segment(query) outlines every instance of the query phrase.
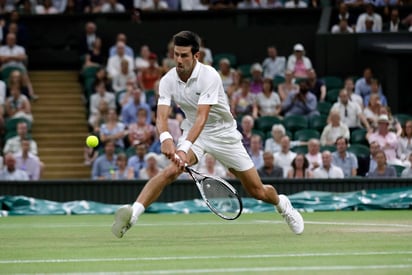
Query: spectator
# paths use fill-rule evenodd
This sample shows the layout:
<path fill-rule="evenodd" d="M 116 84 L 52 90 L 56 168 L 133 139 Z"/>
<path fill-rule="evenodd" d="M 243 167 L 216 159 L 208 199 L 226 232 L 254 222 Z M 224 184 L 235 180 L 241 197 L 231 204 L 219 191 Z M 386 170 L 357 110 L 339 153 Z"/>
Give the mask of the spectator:
<path fill-rule="evenodd" d="M 348 25 L 348 21 L 345 19 L 341 19 L 338 24 L 333 25 L 331 29 L 331 33 L 335 34 L 342 33 L 353 33 L 353 29 Z"/>
<path fill-rule="evenodd" d="M 119 41 L 116 45 L 116 50 L 117 50 L 115 55 L 109 57 L 106 68 L 107 73 L 109 78 L 111 79 L 115 77 L 117 75 L 121 73 L 121 62 L 122 60 L 126 60 L 128 61 L 129 69 L 128 71 L 133 71 L 134 69 L 133 57 L 129 56 L 125 54 L 125 50 L 126 44 L 125 46 L 124 42 Z"/>
<path fill-rule="evenodd" d="M 408 166 L 402 171 L 401 176 L 403 178 L 411 178 L 412 176 L 412 166 L 410 165 Z M 408 155 L 408 160 L 411 165 L 412 163 L 412 153 Z"/>
<path fill-rule="evenodd" d="M 284 102 L 290 93 L 295 91 L 295 92 L 299 91 L 299 85 L 298 85 L 294 83 L 293 72 L 289 70 L 288 69 L 285 73 L 285 82 L 278 85 L 278 93 L 280 98 L 282 102 Z"/>
<path fill-rule="evenodd" d="M 285 117 L 292 115 L 299 115 L 307 117 L 311 117 L 315 115 L 319 115 L 317 108 L 317 100 L 315 95 L 309 92 L 308 85 L 307 81 L 302 81 L 299 86 L 300 86 L 299 90 L 290 92 L 287 98 L 282 104 L 282 110 Z"/>
<path fill-rule="evenodd" d="M 342 89 L 339 94 L 339 101 L 333 104 L 331 110 L 336 110 L 339 112 L 341 121 L 352 131 L 358 129 L 362 127 L 362 124 L 366 129 L 370 129 L 370 125 L 368 121 L 362 111 L 360 106 L 356 103 L 352 101 L 349 101 L 348 92 L 344 89 Z"/>
<path fill-rule="evenodd" d="M 241 87 L 243 78 L 242 74 L 240 70 L 235 70 L 233 74 L 233 80 L 231 85 L 229 85 L 225 91 L 229 101 L 233 96 L 234 93 L 238 91 Z"/>
<path fill-rule="evenodd" d="M 283 2 L 280 0 L 266 0 L 265 2 L 261 2 L 261 8 L 269 9 L 278 8 L 282 8 L 283 6 Z"/>
<path fill-rule="evenodd" d="M 147 116 L 151 115 L 143 108 L 139 108 L 137 111 L 137 122 L 129 124 L 128 131 L 128 136 L 129 144 L 133 145 L 143 143 L 145 143 L 148 149 L 154 142 L 157 138 L 157 132 L 155 127 L 151 124 L 147 122 Z"/>
<path fill-rule="evenodd" d="M 53 5 L 53 4 L 52 0 L 43 0 L 41 4 L 36 5 L 35 9 L 35 13 L 38 14 L 44 15 L 45 14 L 55 14 L 60 13 Z"/>
<path fill-rule="evenodd" d="M 299 0 L 288 0 L 290 1 L 286 1 L 284 5 L 285 8 L 307 8 L 308 6 L 308 5 L 305 1 Z"/>
<path fill-rule="evenodd" d="M 150 179 L 155 176 L 162 170 L 159 166 L 158 164 L 159 160 L 159 156 L 157 154 L 150 152 L 145 155 L 144 159 L 146 163 L 146 166 L 140 169 L 139 172 L 139 179 L 143 179 L 147 180 Z"/>
<path fill-rule="evenodd" d="M 368 104 L 364 109 L 363 112 L 369 124 L 373 125 L 373 124 L 377 122 L 382 105 L 380 99 L 379 95 L 375 94 L 372 94 L 370 97 Z M 369 129 L 370 130 L 373 128 Z"/>
<path fill-rule="evenodd" d="M 347 24 L 347 25 L 352 31 L 352 33 L 354 29 L 356 24 L 356 16 L 354 16 L 354 14 L 348 11 L 348 7 L 346 3 L 342 1 L 342 2 L 339 3 L 338 14 L 336 18 L 332 19 L 332 23 L 335 25 L 336 25 L 343 20 L 345 20 Z"/>
<path fill-rule="evenodd" d="M 302 44 L 295 44 L 293 48 L 293 54 L 291 54 L 288 58 L 286 69 L 292 72 L 294 77 L 299 78 L 307 78 L 308 74 L 307 73 L 309 69 L 312 69 L 312 64 L 311 60 L 307 57 L 305 55 L 305 50 Z"/>
<path fill-rule="evenodd" d="M 370 82 L 370 93 L 364 97 L 364 102 L 365 106 L 367 106 L 369 102 L 370 96 L 374 94 L 378 95 L 382 106 L 387 106 L 387 100 L 383 93 L 382 92 L 379 81 L 376 79 L 372 79 Z"/>
<path fill-rule="evenodd" d="M 344 88 L 347 92 L 348 97 L 349 101 L 352 101 L 358 104 L 361 108 L 362 111 L 364 107 L 363 98 L 359 95 L 355 93 L 354 92 L 355 87 L 354 82 L 352 77 L 347 77 L 344 82 Z"/>
<path fill-rule="evenodd" d="M 411 13 L 403 19 L 402 20 L 401 22 L 404 24 L 409 32 L 412 32 L 412 13 Z"/>
<path fill-rule="evenodd" d="M 140 7 L 142 10 L 151 11 L 169 10 L 169 6 L 167 2 L 168 1 L 160 0 L 144 0 L 146 1 L 142 1 Z"/>
<path fill-rule="evenodd" d="M 180 4 L 182 12 L 183 11 L 190 11 L 203 10 L 207 10 L 209 9 L 209 5 L 207 0 L 180 0 Z"/>
<path fill-rule="evenodd" d="M 93 85 L 100 81 L 102 81 L 104 84 L 107 91 L 111 91 L 112 87 L 111 83 L 111 79 L 108 78 L 108 74 L 104 67 L 99 67 L 96 72 L 95 75 L 94 79 L 94 83 Z"/>
<path fill-rule="evenodd" d="M 265 78 L 274 79 L 276 75 L 277 76 L 280 76 L 285 77 L 286 59 L 284 56 L 278 56 L 277 49 L 275 46 L 268 46 L 267 49 L 267 57 L 263 60 L 262 64 L 263 70 L 263 77 Z"/>
<path fill-rule="evenodd" d="M 252 64 L 250 71 L 252 77 L 251 78 L 250 89 L 251 93 L 256 94 L 261 93 L 263 89 L 263 69 L 260 63 L 256 63 Z"/>
<path fill-rule="evenodd" d="M 403 162 L 407 161 L 411 158 L 409 157 L 412 153 L 412 120 L 407 120 L 409 121 L 406 121 L 400 137 L 398 138 L 399 144 L 398 150 L 397 154 Z"/>
<path fill-rule="evenodd" d="M 261 178 L 283 178 L 283 170 L 281 166 L 275 165 L 274 154 L 270 152 L 267 151 L 263 153 L 263 165 L 259 170 L 258 168 L 258 173 Z"/>
<path fill-rule="evenodd" d="M 263 88 L 262 92 L 257 94 L 256 98 L 257 114 L 254 115 L 255 117 L 260 116 L 260 117 L 265 116 L 279 116 L 281 109 L 281 102 L 278 94 L 274 91 L 272 79 L 265 78 L 263 81 Z"/>
<path fill-rule="evenodd" d="M 83 69 L 91 67 L 99 67 L 104 65 L 106 61 L 107 58 L 103 55 L 102 46 L 102 40 L 98 37 L 97 36 L 92 44 L 92 49 L 88 50 L 85 56 L 84 64 L 83 65 Z"/>
<path fill-rule="evenodd" d="M 312 171 L 322 165 L 322 157 L 320 151 L 320 142 L 318 139 L 314 138 L 313 138 L 309 140 L 307 144 L 308 148 L 308 153 L 305 154 L 305 156 L 309 163 L 309 169 Z"/>
<path fill-rule="evenodd" d="M 145 44 L 140 47 L 140 54 L 135 59 L 135 67 L 136 71 L 140 71 L 141 69 L 149 67 L 149 57 L 151 53 L 150 48 L 149 46 Z"/>
<path fill-rule="evenodd" d="M 208 175 L 214 176 L 222 178 L 228 178 L 229 176 L 227 172 L 224 167 L 220 164 L 218 164 L 215 158 L 210 154 L 206 153 L 204 157 L 204 165 L 199 166 L 199 171 L 200 173 L 204 173 Z"/>
<path fill-rule="evenodd" d="M 170 69 L 175 67 L 176 65 L 176 63 L 174 59 L 174 46 L 173 41 L 170 41 L 167 46 L 167 51 L 166 55 L 162 60 L 161 66 L 162 74 L 163 74 L 167 73 Z"/>
<path fill-rule="evenodd" d="M 225 91 L 227 91 L 229 86 L 230 86 L 233 84 L 234 80 L 234 76 L 235 70 L 231 67 L 230 60 L 227 58 L 223 58 L 219 60 L 219 67 L 218 72 L 222 80 L 223 86 Z"/>
<path fill-rule="evenodd" d="M 85 54 L 93 50 L 93 46 L 95 41 L 98 37 L 96 33 L 97 27 L 95 23 L 90 21 L 86 23 L 85 28 L 85 32 L 82 36 L 81 40 L 80 41 L 80 46 L 81 54 Z"/>
<path fill-rule="evenodd" d="M 394 8 L 391 10 L 390 17 L 390 21 L 383 24 L 383 31 L 388 32 L 395 32 L 406 31 L 407 29 L 407 27 L 402 23 L 400 19 L 399 12 L 398 8 Z"/>
<path fill-rule="evenodd" d="M 116 169 L 117 169 L 116 162 L 117 157 L 115 153 L 115 144 L 114 142 L 109 140 L 104 145 L 104 154 L 100 155 L 93 163 L 92 172 L 92 179 L 96 180 L 97 179 L 112 179 L 112 175 L 114 174 Z"/>
<path fill-rule="evenodd" d="M 307 80 L 308 80 L 309 91 L 316 96 L 317 102 L 324 102 L 325 100 L 326 95 L 327 91 L 326 86 L 324 81 L 318 78 L 315 70 L 314 69 L 310 69 L 309 71 L 308 69 L 308 76 Z"/>
<path fill-rule="evenodd" d="M 263 158 L 262 141 L 261 136 L 257 135 L 258 134 L 253 134 L 251 137 L 250 144 L 250 148 L 248 152 L 256 168 L 256 169 L 260 169 L 263 165 Z"/>
<path fill-rule="evenodd" d="M 3 151 L 3 155 L 10 153 L 15 154 L 22 151 L 22 140 L 26 139 L 28 136 L 29 131 L 28 130 L 28 126 L 26 122 L 19 122 L 17 125 L 17 130 L 16 128 L 17 135 L 8 139 L 5 144 Z M 38 155 L 37 144 L 33 139 L 30 139 L 30 153 L 36 156 Z"/>
<path fill-rule="evenodd" d="M 135 178 L 139 178 L 139 172 L 142 168 L 146 167 L 146 163 L 145 156 L 147 153 L 148 149 L 146 144 L 144 143 L 139 143 L 141 144 L 131 145 L 132 148 L 135 148 L 135 155 L 131 156 L 128 160 L 127 166 L 133 169 Z"/>
<path fill-rule="evenodd" d="M 127 128 L 130 124 L 137 122 L 137 112 L 139 108 L 144 108 L 147 112 L 147 114 L 151 114 L 151 110 L 149 105 L 146 103 L 142 101 L 142 93 L 140 89 L 138 88 L 134 88 L 132 94 L 132 98 L 122 109 L 121 114 L 121 118 L 122 122 L 126 125 Z M 148 115 L 146 119 L 146 124 L 151 124 L 151 119 L 152 121 L 151 115 Z"/>
<path fill-rule="evenodd" d="M 133 59 L 134 59 L 134 49 L 127 45 L 127 38 L 126 34 L 122 33 L 118 33 L 116 37 L 116 41 L 115 45 L 111 46 L 109 50 L 109 58 L 113 56 L 119 55 L 118 54 L 118 46 L 119 42 L 121 42 L 120 44 L 124 45 L 124 55 L 125 55 Z M 134 68 L 134 63 L 130 63 Z"/>
<path fill-rule="evenodd" d="M 376 159 L 376 154 L 379 150 L 380 152 L 380 147 L 377 141 L 374 141 L 369 144 L 370 155 L 368 159 L 368 170 L 367 175 L 375 170 L 377 166 Z"/>
<path fill-rule="evenodd" d="M 259 9 L 261 4 L 254 0 L 244 0 L 237 3 L 237 8 L 240 9 Z"/>
<path fill-rule="evenodd" d="M 250 80 L 248 79 L 243 79 L 242 82 L 240 90 L 236 91 L 233 95 L 232 99 L 231 100 L 231 110 L 234 117 L 239 118 L 245 115 L 250 115 L 257 114 L 256 97 L 257 96 L 251 93 Z"/>
<path fill-rule="evenodd" d="M 395 168 L 387 164 L 386 153 L 383 151 L 378 151 L 375 157 L 377 165 L 376 169 L 372 172 L 367 175 L 368 178 L 396 178 L 397 176 Z"/>
<path fill-rule="evenodd" d="M 313 173 L 313 177 L 316 178 L 322 178 L 326 179 L 331 178 L 344 178 L 344 174 L 341 168 L 332 164 L 332 155 L 330 151 L 326 150 L 322 152 L 322 165 L 314 170 Z"/>
<path fill-rule="evenodd" d="M 26 172 L 16 167 L 16 160 L 13 154 L 8 152 L 5 156 L 5 166 L 2 171 L 0 175 L 0 180 L 9 181 L 28 181 L 29 177 Z"/>
<path fill-rule="evenodd" d="M 390 164 L 398 165 L 402 165 L 402 162 L 397 157 L 397 151 L 399 146 L 399 142 L 396 134 L 389 131 L 389 119 L 387 115 L 380 115 L 378 119 L 378 127 L 376 131 L 368 133 L 367 138 L 370 143 L 374 141 L 378 142 L 380 149 L 384 151 L 386 155 L 386 161 Z"/>
<path fill-rule="evenodd" d="M 320 142 L 322 146 L 329 145 L 334 145 L 336 141 L 337 138 L 342 136 L 349 140 L 350 136 L 350 132 L 348 127 L 345 123 L 341 122 L 340 115 L 340 113 L 338 109 L 332 109 L 329 115 L 328 122 L 328 123 L 324 128 L 321 134 Z"/>
<path fill-rule="evenodd" d="M 115 109 L 109 109 L 107 117 L 106 122 L 101 125 L 99 134 L 100 136 L 99 138 L 102 143 L 104 143 L 109 140 L 114 141 L 115 143 L 116 148 L 120 148 L 125 149 L 124 138 L 127 134 L 127 131 L 125 125 L 121 122 L 118 121 L 118 117 Z"/>
<path fill-rule="evenodd" d="M 372 3 L 367 3 L 365 6 L 365 12 L 359 15 L 357 19 L 356 26 L 356 32 L 360 33 L 361 32 L 365 32 L 366 30 L 366 25 L 368 20 L 373 22 L 373 25 L 371 31 L 376 32 L 381 32 L 382 30 L 382 18 L 379 14 L 374 12 L 374 7 Z"/>
<path fill-rule="evenodd" d="M 287 178 L 311 178 L 314 176 L 313 175 L 309 168 L 309 163 L 305 156 L 302 154 L 297 154 L 295 158 L 292 161 L 291 165 L 292 167 L 288 172 Z"/>
<path fill-rule="evenodd" d="M 213 63 L 213 57 L 212 50 L 208 47 L 206 46 L 206 42 L 204 38 L 202 39 L 201 40 L 200 52 L 201 50 L 204 54 L 204 62 L 207 64 L 212 65 Z"/>
<path fill-rule="evenodd" d="M 371 90 L 370 86 L 373 78 L 373 74 L 372 69 L 367 67 L 367 68 L 364 69 L 363 73 L 363 77 L 358 79 L 355 84 L 355 94 L 356 94 L 360 95 L 363 99 L 364 100 L 366 96 L 368 96 L 369 95 Z M 380 89 L 379 93 L 381 94 L 382 92 Z"/>
<path fill-rule="evenodd" d="M 127 180 L 134 179 L 134 173 L 133 168 L 129 167 L 127 167 L 127 158 L 126 154 L 122 153 L 117 154 L 116 163 L 116 168 L 113 174 L 111 175 L 113 180 Z"/>
<path fill-rule="evenodd" d="M 11 94 L 11 87 L 17 88 L 20 87 L 20 90 L 21 94 L 25 96 L 29 99 L 31 98 L 31 96 L 28 88 L 24 83 L 22 73 L 18 70 L 12 70 L 10 73 L 10 74 L 7 81 L 7 89 L 6 94 L 9 95 Z"/>
<path fill-rule="evenodd" d="M 100 12 L 105 13 L 122 13 L 126 11 L 126 10 L 123 4 L 119 3 L 118 4 L 118 0 L 107 0 L 107 2 L 102 5 Z"/>
<path fill-rule="evenodd" d="M 143 68 L 139 71 L 137 76 L 138 78 L 139 87 L 145 92 L 149 91 L 153 91 L 155 88 L 155 83 L 161 79 L 162 73 L 161 69 L 158 67 L 157 62 L 157 56 L 154 52 L 149 55 L 149 65 L 147 68 Z"/>
<path fill-rule="evenodd" d="M 254 121 L 253 117 L 249 115 L 245 115 L 244 117 L 243 115 L 241 122 L 241 126 L 242 142 L 244 146 L 249 153 L 250 150 L 251 142 L 251 138 L 253 134 L 252 130 L 254 126 Z"/>
<path fill-rule="evenodd" d="M 274 153 L 275 165 L 276 165 L 280 166 L 283 170 L 283 177 L 286 178 L 291 167 L 292 160 L 296 157 L 297 154 L 291 151 L 290 150 L 290 138 L 286 135 L 282 137 L 281 142 L 281 150 L 278 152 Z"/>
<path fill-rule="evenodd" d="M 130 67 L 127 60 L 122 58 L 121 63 L 121 68 L 119 74 L 113 76 L 112 81 L 112 90 L 116 93 L 127 90 L 126 89 L 127 84 L 130 80 L 130 82 L 135 82 L 136 80 L 136 76 L 134 72 L 130 70 Z"/>
<path fill-rule="evenodd" d="M 377 121 L 379 116 L 382 115 L 387 115 L 389 119 L 389 130 L 390 132 L 394 132 L 398 137 L 400 137 L 402 133 L 402 127 L 399 121 L 394 117 L 393 116 L 390 110 L 390 107 L 386 106 L 380 106 L 379 113 L 372 125 L 373 130 L 376 130 L 378 125 Z"/>
<path fill-rule="evenodd" d="M 41 172 L 42 164 L 37 156 L 36 156 L 31 153 L 30 152 L 30 148 L 31 140 L 27 138 L 25 138 L 21 140 L 21 146 L 22 150 L 18 153 L 14 154 L 16 163 L 16 168 L 22 170 L 26 172 L 29 178 L 29 180 L 39 180 Z"/>
<path fill-rule="evenodd" d="M 113 93 L 106 91 L 105 83 L 102 81 L 96 81 L 94 87 L 96 92 L 90 97 L 89 112 L 89 117 L 88 121 L 90 126 L 93 128 L 99 127 L 103 123 L 104 119 L 104 114 L 107 113 L 108 109 L 116 109 L 115 97 Z"/>
<path fill-rule="evenodd" d="M 2 70 L 8 67 L 15 67 L 19 69 L 22 73 L 24 84 L 28 87 L 30 96 L 34 99 L 37 99 L 37 97 L 34 93 L 29 76 L 28 77 L 27 69 L 25 65 L 27 61 L 27 57 L 26 52 L 24 48 L 16 44 L 16 36 L 13 32 L 6 35 L 6 45 L 0 47 L 0 61 L 2 65 L 0 70 Z"/>
<path fill-rule="evenodd" d="M 357 157 L 352 153 L 348 151 L 347 151 L 349 140 L 343 137 L 339 137 L 336 141 L 336 145 L 337 151 L 333 152 L 332 155 L 332 163 L 336 166 L 340 167 L 342 170 L 345 178 L 357 176 L 358 162 Z"/>
<path fill-rule="evenodd" d="M 10 96 L 6 98 L 5 107 L 5 111 L 7 118 L 24 118 L 31 122 L 33 121 L 33 117 L 31 109 L 31 105 L 29 100 L 26 96 L 21 94 L 21 88 L 20 83 L 14 82 L 9 86 L 10 92 Z"/>

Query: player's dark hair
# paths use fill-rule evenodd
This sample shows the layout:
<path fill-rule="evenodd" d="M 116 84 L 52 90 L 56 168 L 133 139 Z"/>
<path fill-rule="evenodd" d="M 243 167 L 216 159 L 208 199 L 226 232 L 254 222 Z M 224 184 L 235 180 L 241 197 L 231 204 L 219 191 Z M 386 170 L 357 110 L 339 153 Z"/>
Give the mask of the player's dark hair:
<path fill-rule="evenodd" d="M 192 54 L 197 54 L 195 53 L 199 52 L 201 41 L 200 37 L 195 33 L 190 31 L 181 31 L 173 36 L 173 39 L 174 45 L 179 46 L 188 47 L 186 46 L 191 46 L 192 48 L 191 50 Z"/>

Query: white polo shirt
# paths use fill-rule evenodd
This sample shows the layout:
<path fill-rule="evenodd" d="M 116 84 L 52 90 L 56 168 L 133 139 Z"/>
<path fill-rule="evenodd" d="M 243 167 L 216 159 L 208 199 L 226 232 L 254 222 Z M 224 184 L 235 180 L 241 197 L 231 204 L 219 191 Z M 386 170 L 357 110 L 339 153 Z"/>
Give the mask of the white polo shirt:
<path fill-rule="evenodd" d="M 219 134 L 212 136 L 218 138 L 225 138 L 225 135 L 236 129 L 236 122 L 232 116 L 226 95 L 219 75 L 213 67 L 197 62 L 191 76 L 186 83 L 180 80 L 175 67 L 168 71 L 162 78 L 159 85 L 159 94 L 158 105 L 166 105 L 170 106 L 172 100 L 179 105 L 187 117 L 181 124 L 181 128 L 185 131 L 189 130 L 195 123 L 197 113 L 198 105 L 212 105 L 207 121 L 202 132 L 206 134 Z"/>
<path fill-rule="evenodd" d="M 358 104 L 354 102 L 350 101 L 348 101 L 347 105 L 342 104 L 340 101 L 335 103 L 334 104 L 331 109 L 331 111 L 335 109 L 339 111 L 340 115 L 341 121 L 345 124 L 350 128 L 362 127 L 361 126 L 361 124 L 359 116 L 362 112 L 362 110 Z"/>
<path fill-rule="evenodd" d="M 329 170 L 327 170 L 322 166 L 317 168 L 313 171 L 314 177 L 315 178 L 322 178 L 326 179 L 331 178 L 344 178 L 344 176 L 343 172 L 341 168 L 331 164 L 331 166 Z"/>
<path fill-rule="evenodd" d="M 6 45 L 0 47 L 0 56 L 7 56 L 7 57 L 11 56 L 22 55 L 26 55 L 25 49 L 21 46 L 17 45 L 14 45 L 12 48 Z M 25 70 L 25 66 L 23 62 L 14 61 L 10 61 L 3 64 L 3 67 L 11 66 L 20 67 Z"/>

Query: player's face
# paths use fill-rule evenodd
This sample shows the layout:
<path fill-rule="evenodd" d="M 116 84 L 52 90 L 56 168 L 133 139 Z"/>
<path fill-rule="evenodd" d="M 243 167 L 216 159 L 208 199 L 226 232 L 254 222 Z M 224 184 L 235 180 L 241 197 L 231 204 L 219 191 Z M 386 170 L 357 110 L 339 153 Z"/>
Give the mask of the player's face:
<path fill-rule="evenodd" d="M 198 57 L 198 52 L 194 55 L 192 54 L 190 46 L 174 46 L 174 59 L 176 63 L 176 69 L 179 76 L 182 80 L 187 80 L 190 76 L 196 63 L 196 61 Z"/>

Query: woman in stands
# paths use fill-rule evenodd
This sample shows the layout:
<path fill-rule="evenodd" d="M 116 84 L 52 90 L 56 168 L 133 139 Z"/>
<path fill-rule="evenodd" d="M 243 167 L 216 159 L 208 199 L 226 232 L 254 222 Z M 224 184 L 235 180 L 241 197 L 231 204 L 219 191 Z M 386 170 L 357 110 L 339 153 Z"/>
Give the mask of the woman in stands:
<path fill-rule="evenodd" d="M 372 172 L 367 175 L 368 178 L 396 178 L 397 176 L 396 169 L 393 167 L 388 165 L 387 162 L 386 156 L 384 151 L 380 150 L 375 154 L 375 159 L 377 164 L 377 168 Z"/>
<path fill-rule="evenodd" d="M 293 160 L 291 165 L 292 167 L 288 172 L 287 178 L 313 178 L 313 173 L 310 171 L 309 166 L 309 162 L 306 157 L 302 154 L 297 154 L 295 158 Z"/>

